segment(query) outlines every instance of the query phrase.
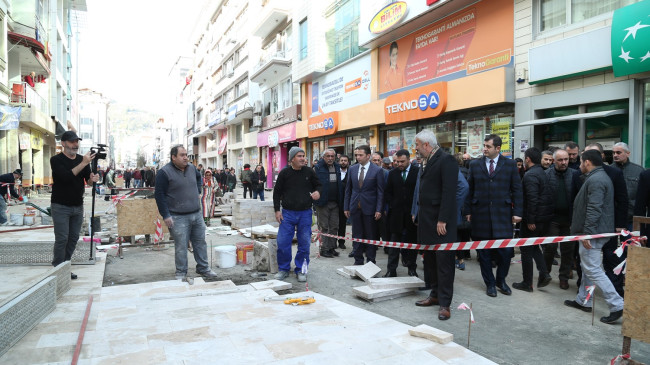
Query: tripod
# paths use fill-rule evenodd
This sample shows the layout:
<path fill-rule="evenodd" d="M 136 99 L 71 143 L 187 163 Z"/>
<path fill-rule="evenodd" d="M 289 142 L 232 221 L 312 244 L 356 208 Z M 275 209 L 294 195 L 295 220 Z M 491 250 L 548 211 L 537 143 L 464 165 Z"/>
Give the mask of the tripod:
<path fill-rule="evenodd" d="M 92 203 L 90 223 L 90 243 L 89 260 L 92 261 L 93 259 L 94 239 L 95 223 L 95 202 L 97 183 L 93 181 L 92 190 Z M 97 168 L 98 162 L 96 158 L 94 158 L 91 164 L 91 170 L 93 174 L 97 174 Z"/>

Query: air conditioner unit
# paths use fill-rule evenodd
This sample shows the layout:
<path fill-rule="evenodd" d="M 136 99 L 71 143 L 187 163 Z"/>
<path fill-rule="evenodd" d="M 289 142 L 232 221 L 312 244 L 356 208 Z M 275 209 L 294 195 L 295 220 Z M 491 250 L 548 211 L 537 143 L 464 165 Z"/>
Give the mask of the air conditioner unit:
<path fill-rule="evenodd" d="M 254 115 L 253 118 L 253 127 L 261 127 L 262 125 L 262 120 L 261 116 L 257 115 Z"/>
<path fill-rule="evenodd" d="M 255 111 L 253 111 L 255 115 L 260 115 L 262 112 L 262 103 L 260 100 L 256 100 L 258 101 L 255 101 L 254 110 Z"/>

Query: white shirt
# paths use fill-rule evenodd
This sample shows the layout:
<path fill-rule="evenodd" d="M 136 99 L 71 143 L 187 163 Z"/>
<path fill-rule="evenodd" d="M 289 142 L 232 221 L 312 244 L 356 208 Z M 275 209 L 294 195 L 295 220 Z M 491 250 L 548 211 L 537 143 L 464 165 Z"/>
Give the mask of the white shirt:
<path fill-rule="evenodd" d="M 361 165 L 359 168 L 358 174 L 357 178 L 358 176 L 358 180 L 361 173 L 361 169 L 363 166 L 364 170 L 364 180 L 367 175 L 369 166 L 371 162 L 369 160 L 365 165 Z"/>
<path fill-rule="evenodd" d="M 486 167 L 489 174 L 490 168 L 490 158 L 486 157 L 485 163 L 486 161 Z M 493 159 L 494 161 L 494 168 L 496 171 L 496 168 L 500 154 L 499 154 Z"/>
<path fill-rule="evenodd" d="M 343 170 L 342 168 L 341 171 L 341 180 L 344 180 L 347 174 L 347 169 Z"/>

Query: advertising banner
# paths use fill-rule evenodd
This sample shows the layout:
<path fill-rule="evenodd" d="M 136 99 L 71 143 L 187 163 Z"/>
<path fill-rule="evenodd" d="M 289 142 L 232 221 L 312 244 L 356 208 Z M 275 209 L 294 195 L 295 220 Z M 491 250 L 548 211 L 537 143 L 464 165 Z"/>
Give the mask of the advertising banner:
<path fill-rule="evenodd" d="M 650 50 L 647 48 L 650 41 L 650 20 L 647 15 L 650 14 L 650 1 L 641 1 L 615 10 L 612 18 L 611 39 L 611 59 L 614 72 L 614 76 L 619 77 L 632 74 L 645 72 L 650 70 L 650 62 L 645 62 L 650 56 Z"/>
<path fill-rule="evenodd" d="M 354 61 L 347 64 L 315 80 L 311 85 L 311 100 L 310 117 L 334 111 L 338 111 L 365 104 L 370 102 L 371 98 L 370 86 L 371 78 L 371 59 L 369 53 Z"/>
<path fill-rule="evenodd" d="M 420 87 L 410 90 L 388 96 L 385 100 L 384 108 L 385 124 L 391 124 L 398 123 L 435 117 L 443 113 L 446 109 L 447 95 L 447 82 L 441 82 L 435 84 Z"/>
<path fill-rule="evenodd" d="M 308 119 L 308 137 L 311 138 L 322 136 L 331 135 L 335 134 L 337 131 L 339 123 L 339 112 L 331 112 L 318 116 Z"/>
<path fill-rule="evenodd" d="M 484 0 L 438 21 L 425 28 L 384 46 L 379 49 L 379 85 L 380 99 L 399 91 L 419 85 L 423 85 L 443 80 L 450 80 L 466 76 L 470 74 L 508 65 L 512 62 L 512 53 L 514 38 L 514 10 L 512 1 L 502 0 Z"/>
<path fill-rule="evenodd" d="M 293 141 L 296 139 L 296 127 L 295 123 L 283 125 L 277 128 L 261 132 L 258 132 L 257 139 L 257 146 L 262 147 L 267 146 L 274 147 L 281 143 Z"/>
<path fill-rule="evenodd" d="M 483 142 L 485 135 L 485 123 L 483 119 L 468 121 L 467 124 L 467 134 L 468 142 L 467 153 L 473 158 L 479 157 L 483 155 Z"/>
<path fill-rule="evenodd" d="M 19 121 L 22 109 L 22 107 L 13 107 L 6 105 L 0 105 L 0 130 L 4 130 L 17 129 L 19 125 Z"/>
<path fill-rule="evenodd" d="M 496 134 L 502 138 L 501 154 L 507 157 L 512 156 L 511 141 L 511 130 L 513 121 L 513 117 L 504 117 L 500 118 L 496 118 L 493 120 L 491 125 L 492 129 L 492 134 Z"/>

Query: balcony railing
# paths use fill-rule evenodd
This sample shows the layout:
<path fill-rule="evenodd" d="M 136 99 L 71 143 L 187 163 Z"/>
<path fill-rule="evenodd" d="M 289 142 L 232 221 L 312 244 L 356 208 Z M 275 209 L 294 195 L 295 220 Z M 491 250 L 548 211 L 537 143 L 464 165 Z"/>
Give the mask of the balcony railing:
<path fill-rule="evenodd" d="M 284 58 L 289 56 L 288 55 L 286 51 L 278 51 L 276 50 L 270 51 L 266 50 L 268 51 L 263 51 L 262 55 L 260 56 L 260 60 L 256 66 L 254 72 L 256 72 L 274 59 L 286 59 Z"/>
<path fill-rule="evenodd" d="M 28 104 L 29 107 L 35 108 L 43 113 L 47 114 L 48 106 L 46 100 L 37 93 L 29 84 L 24 82 L 20 83 L 14 83 L 12 89 L 11 102 L 17 103 Z"/>

